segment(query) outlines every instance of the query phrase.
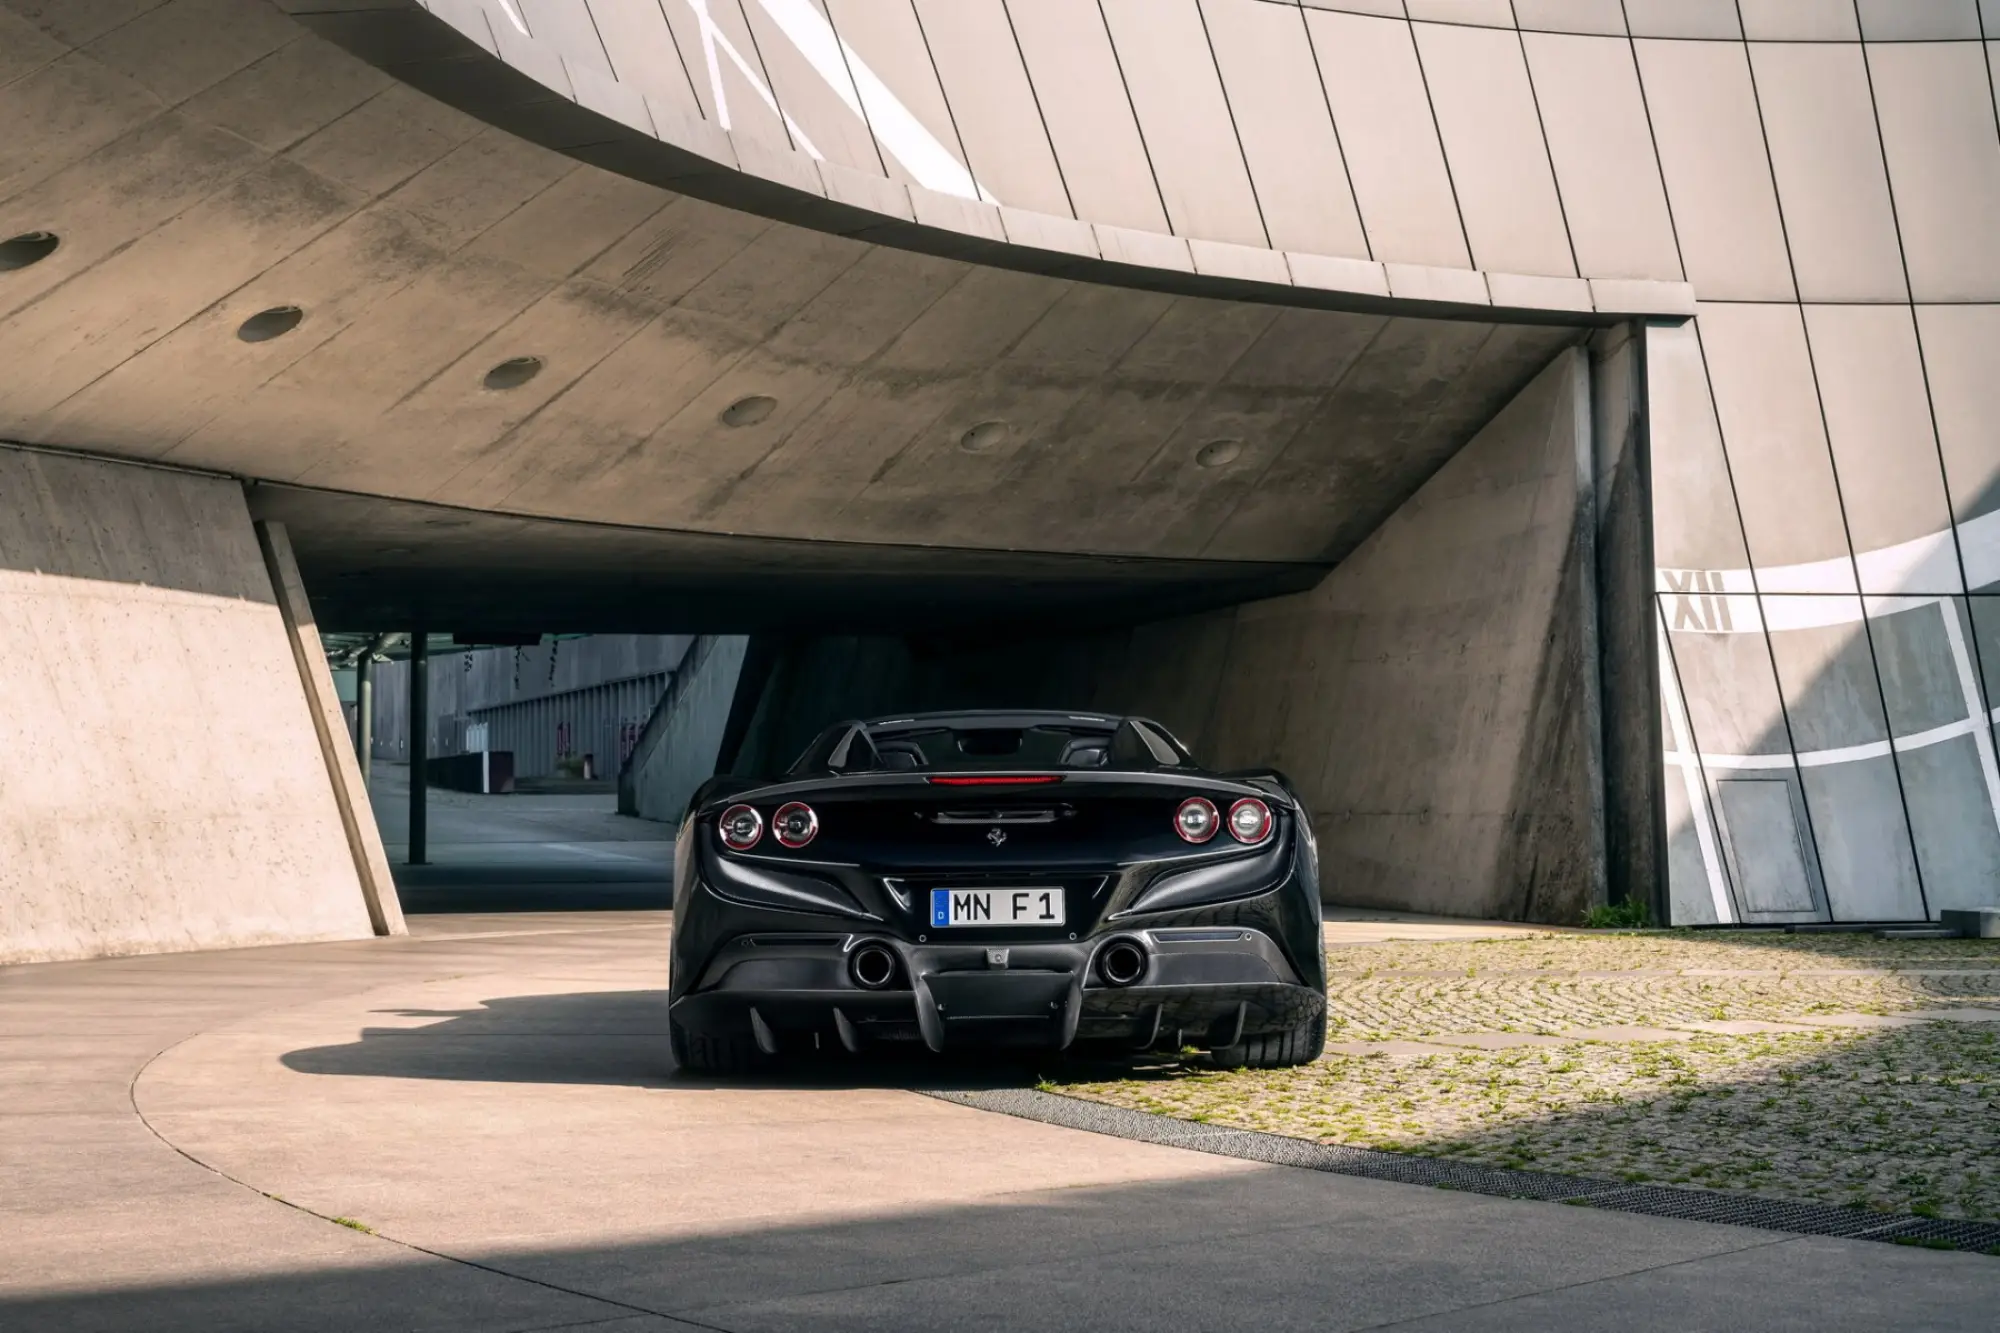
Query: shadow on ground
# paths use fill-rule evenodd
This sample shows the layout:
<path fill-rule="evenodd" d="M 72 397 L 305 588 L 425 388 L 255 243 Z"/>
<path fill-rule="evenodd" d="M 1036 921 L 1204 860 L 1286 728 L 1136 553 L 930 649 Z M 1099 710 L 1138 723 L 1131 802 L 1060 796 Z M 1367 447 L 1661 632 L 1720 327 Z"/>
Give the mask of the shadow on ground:
<path fill-rule="evenodd" d="M 1105 1059 L 1102 1054 L 1029 1049 L 968 1050 L 935 1054 L 914 1043 L 848 1055 L 827 1035 L 821 1048 L 787 1052 L 784 1062 L 738 1076 L 715 1078 L 677 1072 L 669 1053 L 666 991 L 662 989 L 509 996 L 482 1001 L 479 1008 L 439 1010 L 400 1008 L 375 1012 L 419 1025 L 366 1027 L 357 1042 L 296 1050 L 281 1057 L 285 1067 L 303 1074 L 524 1083 L 659 1087 L 981 1089 L 1030 1086 L 1056 1072 L 1072 1078 L 1120 1078 L 1160 1059 Z"/>
<path fill-rule="evenodd" d="M 1499 1050 L 1464 1049 L 1414 1056 L 1338 1055 L 1302 1069 L 1220 1074 L 1186 1066 L 1137 1068 L 1120 1075 L 1062 1074 L 1056 1090 L 1181 1118 L 1354 1146 L 1631 1183 L 1690 1185 L 1780 1199 L 1969 1219 L 2000 1220 L 2000 1037 L 1991 1025 L 1943 1021 L 1887 1030 L 1844 1029 L 1632 1042 L 1579 1041 Z"/>
<path fill-rule="evenodd" d="M 35 1333 L 315 1333 L 374 1328 L 456 1333 L 584 1327 L 609 1333 L 663 1333 L 692 1328 L 748 1333 L 875 1333 L 946 1328 L 1150 1333 L 1162 1329 L 1335 1333 L 1416 1322 L 1422 1330 L 1600 1330 L 1630 1333 L 1749 1328 L 1841 1333 L 1892 1328 L 1980 1331 L 1990 1328 L 1991 1260 L 1615 1215 L 1269 1167 L 1194 1178 L 1058 1190 L 882 1214 L 589 1245 L 454 1245 L 426 1237 L 420 1252 L 391 1235 L 364 1235 L 274 1202 L 258 1201 L 268 1237 L 319 1250 L 320 1260 L 196 1282 L 0 1296 L 0 1327 Z"/>
<path fill-rule="evenodd" d="M 671 865 L 568 865 L 531 861 L 516 865 L 394 865 L 393 874 L 405 914 L 453 914 L 509 912 L 570 912 L 664 910 L 672 907 Z"/>

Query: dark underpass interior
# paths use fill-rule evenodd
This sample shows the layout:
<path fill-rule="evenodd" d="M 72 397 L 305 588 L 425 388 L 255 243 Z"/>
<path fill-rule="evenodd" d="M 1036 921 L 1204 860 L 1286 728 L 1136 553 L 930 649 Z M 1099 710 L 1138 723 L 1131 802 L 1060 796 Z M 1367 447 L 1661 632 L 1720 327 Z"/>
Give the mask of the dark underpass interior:
<path fill-rule="evenodd" d="M 431 694 L 443 700 L 511 667 L 510 685 L 456 716 L 500 718 L 557 689 L 562 643 L 538 630 L 589 630 L 602 639 L 679 632 L 684 649 L 652 668 L 649 699 L 623 698 L 617 734 L 582 742 L 544 711 L 538 724 L 569 759 L 592 755 L 594 788 L 562 783 L 505 795 L 437 794 L 413 837 L 398 731 L 377 724 L 376 811 L 411 912 L 665 907 L 673 827 L 698 784 L 712 774 L 776 775 L 824 728 L 840 720 L 967 708 L 1077 709 L 1158 719 L 1214 771 L 1266 766 L 1283 771 L 1310 812 L 1339 902 L 1455 915 L 1572 923 L 1592 904 L 1657 891 L 1658 736 L 1651 733 L 1651 636 L 1631 568 L 1645 547 L 1628 536 L 1644 501 L 1625 455 L 1598 484 L 1601 508 L 1580 487 L 1596 359 L 1630 358 L 1631 345 L 1611 340 L 1594 351 L 1562 350 L 1454 450 L 1386 479 L 1304 558 L 1265 562 L 1237 557 L 1086 554 L 1087 522 L 1065 552 L 877 545 L 628 529 L 264 485 L 251 491 L 252 511 L 290 531 L 320 626 L 366 640 L 383 626 L 428 626 Z M 473 750 L 463 732 L 437 733 L 433 753 Z M 537 779 L 555 769 L 523 761 L 516 771 Z M 521 687 L 545 664 L 548 689 Z M 462 646 L 496 644 L 476 663 Z"/>

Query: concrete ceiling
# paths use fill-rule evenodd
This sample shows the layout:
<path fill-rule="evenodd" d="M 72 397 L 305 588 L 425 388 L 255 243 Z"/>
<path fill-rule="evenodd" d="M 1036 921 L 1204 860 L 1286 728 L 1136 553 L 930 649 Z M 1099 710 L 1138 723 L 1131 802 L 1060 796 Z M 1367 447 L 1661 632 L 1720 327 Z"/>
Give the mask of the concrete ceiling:
<path fill-rule="evenodd" d="M 323 629 L 446 626 L 469 635 L 583 628 L 598 632 L 656 632 L 671 625 L 713 632 L 948 630 L 1032 621 L 1040 628 L 1159 618 L 1302 590 L 1321 577 L 1319 566 L 1252 561 L 1204 561 L 745 537 L 523 517 L 267 484 L 249 490 L 253 513 L 286 523 Z"/>
<path fill-rule="evenodd" d="M 260 0 L 0 0 L 0 237 L 44 228 L 62 239 L 47 259 L 0 276 L 0 439 L 214 470 L 261 481 L 256 505 L 291 522 L 314 596 L 331 622 L 360 629 L 421 608 L 463 624 L 539 598 L 591 621 L 532 628 L 704 628 L 646 618 L 663 608 L 752 628 L 745 601 L 784 576 L 769 606 L 835 623 L 904 608 L 1025 609 L 1048 599 L 1134 611 L 1126 592 L 1227 600 L 1307 579 L 1348 553 L 1579 330 L 1294 308 L 1085 283 L 874 245 L 722 208 L 576 162 L 452 110 L 320 40 Z M 304 311 L 297 328 L 268 342 L 241 341 L 243 320 L 280 304 Z M 516 389 L 485 388 L 488 370 L 522 355 L 541 358 L 541 371 Z M 728 425 L 727 410 L 754 395 L 773 400 L 762 419 Z"/>

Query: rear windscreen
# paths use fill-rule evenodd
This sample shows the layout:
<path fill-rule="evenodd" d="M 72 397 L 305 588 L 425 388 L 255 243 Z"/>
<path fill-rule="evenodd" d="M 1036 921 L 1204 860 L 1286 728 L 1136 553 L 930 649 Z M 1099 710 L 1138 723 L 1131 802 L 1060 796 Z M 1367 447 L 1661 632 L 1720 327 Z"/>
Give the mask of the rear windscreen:
<path fill-rule="evenodd" d="M 1032 770 L 1104 767 L 1108 761 L 1112 736 L 1110 731 L 1041 725 L 1022 727 L 949 727 L 881 733 L 870 736 L 885 769 L 936 771 L 991 770 Z"/>

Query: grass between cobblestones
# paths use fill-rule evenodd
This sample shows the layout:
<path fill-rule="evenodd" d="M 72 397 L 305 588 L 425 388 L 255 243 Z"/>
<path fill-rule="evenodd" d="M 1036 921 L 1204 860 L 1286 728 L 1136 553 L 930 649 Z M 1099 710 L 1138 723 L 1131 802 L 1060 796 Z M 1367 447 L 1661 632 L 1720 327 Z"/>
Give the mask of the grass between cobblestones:
<path fill-rule="evenodd" d="M 1218 1071 L 1197 1055 L 1141 1065 L 1115 1080 L 1078 1068 L 1050 1090 L 1148 1111 L 1335 1143 L 1636 1182 L 1649 1181 L 1938 1216 L 2000 1220 L 2000 1023 L 1945 1021 L 1881 1028 L 1854 1025 L 1930 1009 L 2000 1009 L 2000 948 L 1986 941 L 1882 941 L 1867 937 L 1654 933 L 1622 936 L 1557 935 L 1482 942 L 1364 944 L 1330 951 L 1330 1041 L 1349 1047 L 1302 1069 Z M 1357 1042 L 1421 1041 L 1480 1034 L 1479 1040 L 1536 1042 L 1508 1048 L 1369 1051 Z M 1689 1026 L 1831 1018 L 1840 1025 L 1802 1031 L 1725 1032 Z M 1632 1028 L 1639 1040 L 1569 1039 L 1564 1032 Z"/>

